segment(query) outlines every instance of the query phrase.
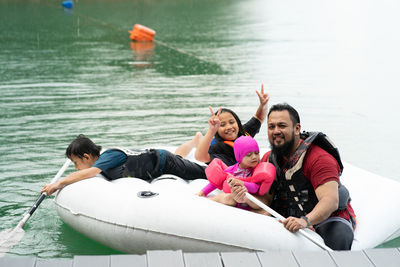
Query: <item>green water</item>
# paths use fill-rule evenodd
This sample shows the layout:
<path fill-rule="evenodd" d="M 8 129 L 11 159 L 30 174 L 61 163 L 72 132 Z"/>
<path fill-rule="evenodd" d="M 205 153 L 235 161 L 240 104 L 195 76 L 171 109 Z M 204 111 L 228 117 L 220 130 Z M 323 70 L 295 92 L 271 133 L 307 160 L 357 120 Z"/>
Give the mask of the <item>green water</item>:
<path fill-rule="evenodd" d="M 244 121 L 254 114 L 258 101 L 255 93 L 262 81 L 271 96 L 271 104 L 285 101 L 295 106 L 301 113 L 303 129 L 325 131 L 340 148 L 345 161 L 395 180 L 400 180 L 395 161 L 400 145 L 398 139 L 399 126 L 396 106 L 399 93 L 398 67 L 400 39 L 392 32 L 397 32 L 399 3 L 392 1 L 336 1 L 332 3 L 317 1 L 222 0 L 116 1 L 76 1 L 73 11 L 62 9 L 61 1 L 39 0 L 33 1 L 0 0 L 0 204 L 1 230 L 14 227 L 35 201 L 42 186 L 49 181 L 63 164 L 65 148 L 74 137 L 82 132 L 104 147 L 116 146 L 145 147 L 162 145 L 175 146 L 191 138 L 195 132 L 206 130 L 209 112 L 207 106 L 233 108 Z M 95 242 L 74 231 L 60 220 L 51 200 L 45 200 L 26 226 L 24 239 L 7 255 L 32 255 L 40 257 L 69 257 L 80 254 L 113 254 L 118 253 Z M 156 43 L 147 45 L 131 44 L 128 32 L 136 22 L 157 30 Z M 257 139 L 262 146 L 267 147 L 266 130 L 264 125 Z M 400 240 L 394 240 L 383 247 L 400 247 Z"/>

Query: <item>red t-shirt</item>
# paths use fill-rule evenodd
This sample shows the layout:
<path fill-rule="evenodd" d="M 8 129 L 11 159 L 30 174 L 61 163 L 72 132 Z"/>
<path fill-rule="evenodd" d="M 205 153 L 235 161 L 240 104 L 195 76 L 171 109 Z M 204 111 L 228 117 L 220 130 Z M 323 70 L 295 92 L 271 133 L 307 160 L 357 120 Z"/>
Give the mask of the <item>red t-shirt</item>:
<path fill-rule="evenodd" d="M 339 184 L 339 177 L 340 169 L 339 165 L 333 156 L 318 146 L 316 145 L 311 145 L 307 151 L 304 159 L 303 166 L 303 173 L 310 181 L 314 189 L 314 190 L 319 186 L 330 181 L 335 181 Z M 332 213 L 331 217 L 334 216 L 341 217 L 347 220 L 350 220 L 349 212 L 351 216 L 355 217 L 355 215 L 350 203 L 349 203 L 347 208 L 348 212 L 345 210 L 339 211 Z M 267 162 L 271 151 L 270 151 L 265 154 L 261 160 L 263 162 Z"/>

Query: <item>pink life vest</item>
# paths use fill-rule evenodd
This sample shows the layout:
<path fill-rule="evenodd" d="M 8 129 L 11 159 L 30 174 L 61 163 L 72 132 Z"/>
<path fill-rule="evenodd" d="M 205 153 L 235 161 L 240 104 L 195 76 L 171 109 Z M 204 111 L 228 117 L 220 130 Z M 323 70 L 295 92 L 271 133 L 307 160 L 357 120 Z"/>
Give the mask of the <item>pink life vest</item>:
<path fill-rule="evenodd" d="M 249 182 L 256 183 L 260 185 L 260 187 L 257 193 L 259 195 L 263 195 L 267 193 L 275 178 L 276 172 L 275 166 L 268 162 L 261 162 L 257 165 L 253 171 L 252 176 L 246 178 L 233 176 L 234 175 L 224 172 L 227 167 L 221 160 L 216 158 L 209 164 L 205 170 L 206 175 L 210 183 L 214 185 L 217 188 L 224 191 L 226 193 L 230 193 L 231 191 L 229 186 L 227 182 L 229 178 L 233 178 L 241 180 L 245 182 Z"/>

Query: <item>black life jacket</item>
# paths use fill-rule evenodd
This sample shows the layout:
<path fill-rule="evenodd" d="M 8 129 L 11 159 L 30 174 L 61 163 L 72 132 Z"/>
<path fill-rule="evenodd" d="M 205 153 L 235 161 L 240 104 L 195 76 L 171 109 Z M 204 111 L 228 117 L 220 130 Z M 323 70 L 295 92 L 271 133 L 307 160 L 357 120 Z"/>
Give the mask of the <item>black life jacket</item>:
<path fill-rule="evenodd" d="M 317 145 L 333 156 L 339 164 L 340 170 L 339 177 L 343 170 L 343 165 L 341 161 L 338 149 L 329 139 L 326 135 L 320 132 L 303 132 L 299 137 L 304 140 L 293 154 L 281 169 L 277 161 L 276 155 L 271 152 L 268 159 L 276 167 L 277 173 L 277 179 L 271 187 L 270 192 L 274 194 L 271 206 L 274 209 L 284 217 L 292 216 L 296 217 L 300 217 L 305 215 L 312 211 L 318 201 L 315 191 L 310 181 L 303 173 L 303 164 L 306 153 L 311 144 Z M 345 209 L 350 201 L 349 193 L 346 187 L 339 183 L 339 210 Z"/>
<path fill-rule="evenodd" d="M 162 174 L 160 168 L 160 157 L 158 151 L 154 149 L 133 149 L 115 148 L 114 148 L 108 150 L 117 150 L 122 152 L 128 157 L 125 163 L 121 165 L 114 168 L 103 171 L 102 173 L 107 179 L 112 180 L 124 177 L 133 177 L 140 178 L 146 180 L 150 180 L 154 177 L 158 177 Z"/>
<path fill-rule="evenodd" d="M 209 153 L 213 155 L 213 158 L 218 158 L 224 162 L 228 167 L 237 163 L 236 160 L 233 148 L 234 144 L 234 141 L 229 141 L 225 140 L 225 141 L 221 140 L 217 140 L 214 138 L 211 144 L 209 149 Z M 245 136 L 251 136 L 249 133 L 245 132 Z M 212 151 L 210 151 L 210 150 L 212 146 Z"/>

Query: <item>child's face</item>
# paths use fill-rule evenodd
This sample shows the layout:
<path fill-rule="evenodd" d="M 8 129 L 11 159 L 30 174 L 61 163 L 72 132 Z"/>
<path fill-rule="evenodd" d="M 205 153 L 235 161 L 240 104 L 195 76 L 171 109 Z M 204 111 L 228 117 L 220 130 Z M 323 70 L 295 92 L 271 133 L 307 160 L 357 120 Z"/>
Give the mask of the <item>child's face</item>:
<path fill-rule="evenodd" d="M 73 155 L 72 154 L 70 158 L 73 163 L 74 163 L 75 167 L 75 169 L 79 171 L 80 170 L 87 169 L 91 167 L 94 164 L 95 160 L 91 155 L 86 154 L 85 153 L 83 158 Z"/>
<path fill-rule="evenodd" d="M 252 168 L 256 167 L 259 161 L 259 152 L 255 151 L 249 153 L 244 157 L 239 165 L 239 167 L 244 168 L 242 169 Z"/>
<path fill-rule="evenodd" d="M 221 123 L 218 129 L 218 133 L 221 138 L 227 141 L 232 141 L 236 139 L 238 135 L 239 127 L 236 120 L 235 119 L 231 113 L 227 112 L 224 112 L 219 115 L 219 118 Z"/>

